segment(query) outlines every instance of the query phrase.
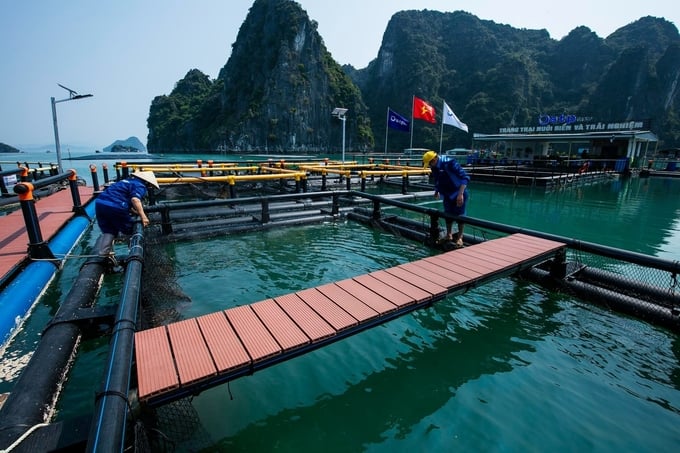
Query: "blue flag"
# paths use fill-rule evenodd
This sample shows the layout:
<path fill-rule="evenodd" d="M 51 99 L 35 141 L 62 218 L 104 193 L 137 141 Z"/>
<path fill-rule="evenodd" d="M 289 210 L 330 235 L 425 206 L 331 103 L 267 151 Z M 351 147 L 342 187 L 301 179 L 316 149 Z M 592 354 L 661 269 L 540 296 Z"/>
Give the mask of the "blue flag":
<path fill-rule="evenodd" d="M 388 126 L 395 129 L 406 132 L 410 131 L 410 122 L 409 120 L 388 108 Z"/>

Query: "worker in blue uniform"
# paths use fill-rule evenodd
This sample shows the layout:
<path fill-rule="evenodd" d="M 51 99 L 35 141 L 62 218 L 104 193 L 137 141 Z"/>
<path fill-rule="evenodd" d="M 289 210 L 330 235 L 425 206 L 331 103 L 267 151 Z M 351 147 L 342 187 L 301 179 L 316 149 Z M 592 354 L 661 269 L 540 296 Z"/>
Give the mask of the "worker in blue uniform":
<path fill-rule="evenodd" d="M 112 245 L 115 238 L 120 234 L 129 235 L 133 233 L 134 216 L 139 216 L 144 228 L 149 224 L 149 220 L 144 211 L 142 200 L 147 194 L 149 188 L 154 187 L 158 190 L 159 186 L 153 172 L 149 171 L 133 172 L 129 177 L 106 187 L 104 191 L 98 195 L 95 204 L 95 211 L 97 222 L 102 233 L 95 247 L 97 255 L 111 258 L 115 265 L 112 253 Z"/>
<path fill-rule="evenodd" d="M 452 214 L 458 216 L 465 215 L 468 196 L 467 187 L 471 179 L 460 164 L 454 159 L 450 159 L 445 156 L 438 156 L 436 152 L 432 151 L 428 151 L 423 154 L 423 166 L 430 169 L 434 179 L 434 185 L 435 191 L 433 196 L 437 199 L 442 198 L 445 213 Z M 463 243 L 464 222 L 460 221 L 457 222 L 458 230 L 454 238 L 452 231 L 453 219 L 445 219 L 446 227 L 446 240 L 454 242 L 457 247 L 461 247 Z"/>

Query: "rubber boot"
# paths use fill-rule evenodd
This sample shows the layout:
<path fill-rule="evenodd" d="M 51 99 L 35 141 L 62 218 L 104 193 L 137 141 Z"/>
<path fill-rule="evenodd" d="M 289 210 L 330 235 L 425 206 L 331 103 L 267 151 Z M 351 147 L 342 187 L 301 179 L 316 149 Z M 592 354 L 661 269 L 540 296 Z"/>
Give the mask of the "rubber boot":
<path fill-rule="evenodd" d="M 95 245 L 95 252 L 102 260 L 106 268 L 108 273 L 115 273 L 120 271 L 120 267 L 115 257 L 112 246 L 115 236 L 112 234 L 106 233 L 102 233 Z"/>
<path fill-rule="evenodd" d="M 95 251 L 97 255 L 102 256 L 107 256 L 111 253 L 112 249 L 112 245 L 115 238 L 113 234 L 106 233 L 102 233 L 98 239 L 95 245 Z"/>

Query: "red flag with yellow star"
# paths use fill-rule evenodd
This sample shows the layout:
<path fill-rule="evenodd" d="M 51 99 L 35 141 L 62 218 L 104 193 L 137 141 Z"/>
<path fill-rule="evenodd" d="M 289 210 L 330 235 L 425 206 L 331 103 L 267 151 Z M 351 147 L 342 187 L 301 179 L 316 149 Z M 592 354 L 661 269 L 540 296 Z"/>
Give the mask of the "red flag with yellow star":
<path fill-rule="evenodd" d="M 435 113 L 435 109 L 425 101 L 419 98 L 414 96 L 413 99 L 413 119 L 420 119 L 426 121 L 430 123 L 436 123 Z"/>

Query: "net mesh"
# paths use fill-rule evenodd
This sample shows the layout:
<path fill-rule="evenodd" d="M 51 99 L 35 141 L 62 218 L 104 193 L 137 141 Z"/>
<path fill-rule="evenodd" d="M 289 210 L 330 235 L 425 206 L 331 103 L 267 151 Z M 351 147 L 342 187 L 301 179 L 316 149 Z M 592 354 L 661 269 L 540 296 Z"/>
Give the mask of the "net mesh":
<path fill-rule="evenodd" d="M 134 452 L 145 452 L 200 451 L 214 445 L 214 441 L 203 427 L 200 419 L 189 398 L 185 398 L 148 411 L 139 418 L 134 426 Z"/>
<path fill-rule="evenodd" d="M 146 407 L 136 420 L 133 427 L 133 447 L 135 452 L 143 452 L 200 451 L 214 444 L 201 422 L 191 403 L 191 398 L 186 398 L 155 408 Z M 144 255 L 144 263 L 142 277 L 142 325 L 146 328 L 164 325 L 181 320 L 184 308 L 191 303 L 191 299 L 182 289 L 178 283 L 175 263 L 163 245 L 154 242 L 154 236 L 160 233 L 153 228 L 148 228 Z"/>
<path fill-rule="evenodd" d="M 154 244 L 152 238 L 146 242 L 142 278 L 143 283 L 142 290 L 142 300 L 143 322 L 146 327 L 152 327 L 169 324 L 180 320 L 182 310 L 191 302 L 191 298 L 185 293 L 177 282 L 177 278 L 175 264 L 172 259 L 160 244 Z"/>
<path fill-rule="evenodd" d="M 582 269 L 577 275 L 580 280 L 598 287 L 603 294 L 613 293 L 623 295 L 635 300 L 642 306 L 651 311 L 668 310 L 675 316 L 680 315 L 680 290 L 676 273 L 614 258 L 571 249 L 568 254 L 568 259 L 579 264 Z"/>

